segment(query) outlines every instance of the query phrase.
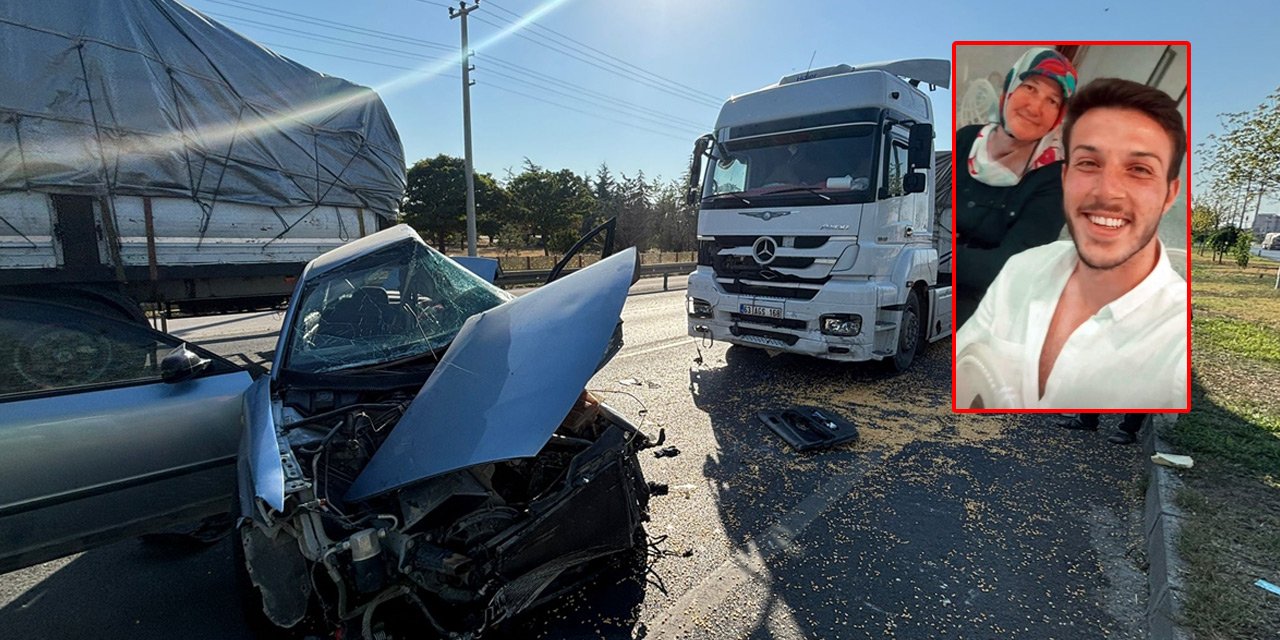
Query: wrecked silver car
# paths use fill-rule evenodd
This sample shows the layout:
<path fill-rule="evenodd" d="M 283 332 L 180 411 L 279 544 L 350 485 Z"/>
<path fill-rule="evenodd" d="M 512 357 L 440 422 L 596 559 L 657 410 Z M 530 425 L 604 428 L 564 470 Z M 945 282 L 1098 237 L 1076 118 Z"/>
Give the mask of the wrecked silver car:
<path fill-rule="evenodd" d="M 272 373 L 245 392 L 246 426 L 239 459 L 241 521 L 238 550 L 255 608 L 274 626 L 302 635 L 353 638 L 413 638 L 481 632 L 580 585 L 608 560 L 643 550 L 649 493 L 635 453 L 652 443 L 634 426 L 584 391 L 585 384 L 620 344 L 619 315 L 636 271 L 636 253 L 630 249 L 516 299 L 429 248 L 411 228 L 402 225 L 354 242 L 312 261 L 300 279 L 284 321 Z"/>

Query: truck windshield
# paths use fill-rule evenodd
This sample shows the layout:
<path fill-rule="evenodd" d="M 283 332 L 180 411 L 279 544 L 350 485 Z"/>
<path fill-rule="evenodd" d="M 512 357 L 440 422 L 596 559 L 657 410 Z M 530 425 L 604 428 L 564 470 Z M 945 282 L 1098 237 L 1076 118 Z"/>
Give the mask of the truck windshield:
<path fill-rule="evenodd" d="M 875 125 L 857 124 L 764 135 L 728 141 L 713 151 L 711 164 L 704 188 L 703 199 L 712 199 L 724 195 L 755 198 L 785 193 L 789 197 L 804 196 L 817 201 L 858 202 L 871 200 L 873 186 Z"/>
<path fill-rule="evenodd" d="M 370 254 L 309 281 L 299 297 L 289 344 L 285 348 L 287 370 L 309 373 L 324 373 L 397 361 L 442 350 L 453 340 L 467 318 L 500 304 L 511 297 L 425 245 L 415 242 L 405 242 Z"/>

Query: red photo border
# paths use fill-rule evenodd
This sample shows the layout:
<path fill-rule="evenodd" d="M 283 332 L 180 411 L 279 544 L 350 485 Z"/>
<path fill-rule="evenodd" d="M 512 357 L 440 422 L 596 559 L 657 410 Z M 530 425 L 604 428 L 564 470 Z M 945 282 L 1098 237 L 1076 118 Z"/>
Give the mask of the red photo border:
<path fill-rule="evenodd" d="M 952 344 L 952 413 L 993 414 L 1028 413 L 1052 414 L 1075 413 L 1188 413 L 1191 409 L 1192 370 L 1191 365 L 1192 344 L 1191 337 L 1191 217 L 1191 187 L 1192 179 L 1191 136 L 1192 92 L 1191 63 L 1192 51 L 1191 42 L 1184 40 L 1152 41 L 1138 40 L 1108 41 L 1084 40 L 1039 41 L 965 41 L 953 41 L 951 62 L 952 152 L 952 183 L 951 187 L 953 264 L 952 275 L 952 320 L 956 318 L 956 274 L 954 253 L 956 244 L 956 160 L 955 156 L 956 140 L 957 87 L 956 56 L 958 47 L 963 46 L 1154 46 L 1182 46 L 1186 48 L 1186 129 L 1187 135 L 1185 197 L 1187 234 L 1186 251 L 1187 319 L 1186 336 L 1187 343 L 1186 404 L 1184 408 L 1174 409 L 1127 408 L 1123 409 L 1077 408 L 1026 409 L 985 409 L 961 408 L 956 405 L 956 348 L 955 335 L 959 328 L 953 325 Z"/>

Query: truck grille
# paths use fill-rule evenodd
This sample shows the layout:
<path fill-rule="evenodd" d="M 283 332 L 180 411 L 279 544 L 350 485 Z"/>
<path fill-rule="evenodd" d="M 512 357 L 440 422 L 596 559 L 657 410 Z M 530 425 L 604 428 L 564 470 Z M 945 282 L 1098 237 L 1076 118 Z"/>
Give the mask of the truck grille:
<path fill-rule="evenodd" d="M 812 300 L 817 294 L 820 288 L 774 286 L 756 282 L 743 282 L 737 279 L 719 278 L 716 280 L 726 292 L 738 295 L 745 295 L 786 299 L 805 300 Z"/>
<path fill-rule="evenodd" d="M 802 320 L 779 318 L 771 318 L 762 316 L 732 313 L 729 315 L 734 322 L 742 322 L 802 331 L 807 328 L 807 323 Z"/>
<path fill-rule="evenodd" d="M 717 236 L 711 242 L 716 250 L 723 248 L 732 248 L 746 246 L 752 246 L 760 236 Z M 794 236 L 794 247 L 798 249 L 815 249 L 824 245 L 829 241 L 829 236 Z M 780 245 L 784 244 L 784 236 L 770 236 Z"/>

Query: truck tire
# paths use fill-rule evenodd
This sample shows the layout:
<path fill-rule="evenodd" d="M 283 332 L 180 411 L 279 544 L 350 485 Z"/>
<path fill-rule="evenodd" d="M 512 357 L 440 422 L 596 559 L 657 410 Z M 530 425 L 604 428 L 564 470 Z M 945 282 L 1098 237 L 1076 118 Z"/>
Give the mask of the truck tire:
<path fill-rule="evenodd" d="M 897 348 L 893 356 L 888 359 L 891 369 L 895 374 L 904 372 L 912 363 L 920 347 L 922 335 L 920 316 L 921 305 L 919 291 L 913 288 L 909 293 L 903 309 L 900 323 Z"/>

